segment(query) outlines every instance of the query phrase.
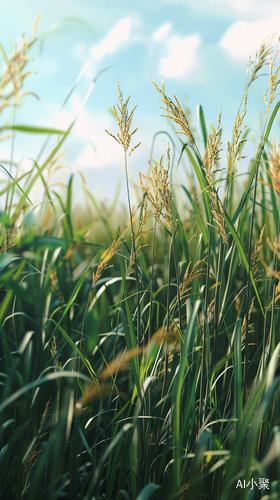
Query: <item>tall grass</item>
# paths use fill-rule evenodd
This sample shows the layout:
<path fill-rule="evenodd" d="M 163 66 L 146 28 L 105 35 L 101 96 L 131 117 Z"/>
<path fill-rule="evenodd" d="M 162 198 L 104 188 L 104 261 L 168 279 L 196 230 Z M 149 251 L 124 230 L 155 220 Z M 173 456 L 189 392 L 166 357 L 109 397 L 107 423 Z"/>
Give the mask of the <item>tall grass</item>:
<path fill-rule="evenodd" d="M 168 97 L 163 89 L 156 86 L 167 118 L 176 124 L 176 146 L 192 167 L 196 177 L 194 186 L 171 186 L 170 173 L 174 167 L 169 148 L 157 162 L 150 158 L 150 173 L 140 177 L 142 200 L 137 210 L 131 207 L 129 188 L 129 162 L 134 160 L 128 154 L 134 110 L 128 113 L 129 100 L 124 100 L 118 84 L 117 132 L 109 133 L 123 146 L 128 196 L 127 220 L 119 220 L 117 232 L 110 221 L 117 206 L 105 212 L 85 186 L 86 208 L 84 222 L 76 218 L 72 196 L 73 176 L 69 179 L 66 198 L 46 182 L 46 173 L 57 157 L 74 123 L 65 131 L 18 127 L 14 123 L 2 128 L 33 133 L 57 133 L 58 142 L 45 161 L 34 162 L 34 168 L 24 177 L 18 170 L 14 179 L 7 170 L 7 183 L 0 193 L 6 200 L 1 219 L 0 281 L 1 307 L 0 498 L 7 499 L 148 499 L 208 498 L 212 500 L 278 498 L 280 484 L 279 383 L 279 248 L 279 148 L 276 142 L 271 153 L 269 138 L 280 104 L 276 99 L 279 67 L 275 69 L 275 57 L 270 62 L 269 91 L 264 129 L 256 154 L 250 163 L 244 189 L 237 174 L 237 165 L 242 155 L 247 132 L 244 128 L 249 87 L 272 56 L 271 47 L 263 44 L 250 64 L 241 113 L 237 113 L 232 138 L 228 143 L 226 167 L 219 159 L 221 144 L 221 113 L 215 128 L 208 134 L 203 108 L 198 108 L 203 144 L 200 148 L 179 101 Z M 42 180 L 46 196 L 38 207 L 32 207 L 30 193 L 37 178 Z M 185 216 L 178 213 L 177 198 L 185 195 Z M 260 478 L 269 480 L 269 489 L 261 490 L 258 486 Z M 16 56 L 7 61 L 7 69 L 14 84 L 10 69 Z M 16 111 L 18 93 L 10 96 Z M 219 197 L 221 182 L 225 188 L 225 198 Z"/>

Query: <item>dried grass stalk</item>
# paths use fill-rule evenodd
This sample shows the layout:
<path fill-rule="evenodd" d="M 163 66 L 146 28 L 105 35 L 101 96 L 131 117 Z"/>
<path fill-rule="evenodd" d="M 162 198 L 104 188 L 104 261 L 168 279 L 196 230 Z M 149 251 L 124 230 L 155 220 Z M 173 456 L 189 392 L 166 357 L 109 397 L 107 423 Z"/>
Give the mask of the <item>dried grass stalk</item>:
<path fill-rule="evenodd" d="M 271 40 L 267 45 L 267 40 L 263 40 L 260 46 L 257 50 L 255 54 L 255 58 L 253 61 L 250 56 L 247 65 L 247 78 L 248 76 L 247 89 L 251 84 L 251 83 L 257 79 L 259 71 L 265 66 L 269 64 L 269 58 L 272 54 L 273 48 L 271 44 Z M 251 71 L 251 76 L 250 74 Z"/>
<path fill-rule="evenodd" d="M 181 129 L 174 133 L 182 134 L 190 138 L 193 143 L 194 138 L 190 129 L 188 121 L 184 113 L 180 104 L 175 95 L 174 97 L 176 104 L 161 90 L 159 88 L 155 83 L 151 80 L 153 84 L 158 91 L 162 97 L 159 101 L 163 103 L 166 107 L 159 107 L 168 113 L 161 116 L 169 118 L 176 124 L 180 125 Z"/>
<path fill-rule="evenodd" d="M 22 92 L 24 81 L 34 71 L 29 71 L 23 72 L 27 64 L 32 58 L 27 56 L 27 52 L 35 41 L 36 30 L 37 30 L 40 14 L 38 14 L 34 27 L 32 40 L 29 43 L 25 38 L 23 34 L 22 38 L 21 49 L 18 48 L 16 43 L 14 53 L 9 59 L 6 58 L 3 47 L 1 49 L 6 61 L 6 68 L 4 73 L 0 80 L 0 112 L 10 106 L 18 105 L 22 98 L 27 95 L 32 95 L 38 98 L 36 94 L 32 92 Z M 9 102 L 14 99 L 13 103 Z"/>
<path fill-rule="evenodd" d="M 246 315 L 245 313 L 243 320 L 241 331 L 241 350 L 242 352 L 245 348 L 246 340 L 247 322 Z M 251 317 L 253 310 L 255 297 L 254 297 L 251 302 L 251 303 L 248 314 L 248 323 L 251 319 Z M 250 343 L 247 345 L 258 345 L 255 343 Z M 253 325 L 254 324 L 249 324 L 249 328 L 251 328 Z"/>
<path fill-rule="evenodd" d="M 258 255 L 262 248 L 263 247 L 262 242 L 265 226 L 266 225 L 264 225 L 261 231 L 259 238 L 256 243 L 254 249 L 252 253 L 252 273 L 254 278 L 256 278 L 259 273 L 258 264 L 258 262 L 260 261 L 260 257 L 259 259 Z"/>
<path fill-rule="evenodd" d="M 150 178 L 140 172 L 139 176 L 141 185 L 146 193 L 148 199 L 154 208 L 156 220 L 163 226 L 162 217 L 172 232 L 173 230 L 172 199 L 171 187 L 169 183 L 170 157 L 170 150 L 168 145 L 167 156 L 167 165 L 166 170 L 162 165 L 162 157 L 153 167 L 149 161 L 150 173 Z M 145 179 L 147 185 L 144 184 L 143 179 Z"/>
<path fill-rule="evenodd" d="M 113 107 L 118 123 L 120 132 L 118 132 L 116 136 L 106 130 L 105 130 L 107 134 L 114 138 L 119 144 L 123 146 L 125 152 L 126 154 L 129 148 L 132 136 L 137 130 L 137 128 L 132 132 L 130 134 L 130 128 L 135 110 L 137 106 L 134 107 L 128 116 L 128 104 L 130 99 L 130 95 L 124 103 L 123 101 L 123 95 L 120 89 L 119 83 L 117 79 L 118 96 L 119 100 L 119 104 L 114 105 Z M 141 143 L 139 143 L 134 147 L 132 148 L 129 154 L 130 155 Z"/>
<path fill-rule="evenodd" d="M 124 239 L 128 227 L 127 225 L 125 229 L 123 232 L 119 237 L 118 239 L 113 241 L 113 242 L 110 246 L 102 255 L 99 264 L 95 273 L 93 273 L 93 278 L 92 287 L 96 283 L 101 276 L 105 269 L 112 266 L 108 266 L 109 261 L 110 261 L 117 252 Z"/>
<path fill-rule="evenodd" d="M 267 99 L 268 88 L 264 95 L 264 100 L 267 106 L 267 110 L 266 117 L 266 119 L 270 111 L 272 103 L 274 100 L 279 94 L 275 94 L 278 86 L 280 82 L 280 79 L 277 79 L 280 73 L 280 64 L 278 65 L 276 69 L 274 69 L 275 63 L 277 56 L 280 56 L 280 52 L 278 50 L 277 52 L 271 60 L 270 58 L 269 65 L 270 72 L 269 85 L 269 102 Z M 279 39 L 279 44 L 280 42 L 280 37 Z"/>
<path fill-rule="evenodd" d="M 138 257 L 144 253 L 139 251 L 148 246 L 148 244 L 142 245 L 140 245 L 141 240 L 144 235 L 145 234 L 153 228 L 145 229 L 144 230 L 144 226 L 146 222 L 152 213 L 152 211 L 147 209 L 147 196 L 145 196 L 142 203 L 142 216 L 140 221 L 140 225 L 138 235 L 135 240 L 135 252 L 133 245 L 131 251 L 130 260 L 127 272 L 127 276 L 129 276 L 133 271 L 133 267 L 136 261 L 137 257 Z"/>
<path fill-rule="evenodd" d="M 200 260 L 193 265 L 192 270 L 191 267 L 192 262 L 190 261 L 184 274 L 182 284 L 181 282 L 180 289 L 180 297 L 186 297 L 189 295 L 190 287 L 191 284 L 202 277 L 203 276 L 205 276 L 206 272 L 204 268 L 198 268 L 201 264 L 206 263 L 207 256 L 204 259 Z"/>
<path fill-rule="evenodd" d="M 243 131 L 246 127 L 246 125 L 241 128 L 243 121 L 247 111 L 246 108 L 247 106 L 248 88 L 244 94 L 243 109 L 241 117 L 238 110 L 237 115 L 233 129 L 233 137 L 232 144 L 228 143 L 227 154 L 227 158 L 228 170 L 230 178 L 234 176 L 236 172 L 235 166 L 238 160 L 246 158 L 245 156 L 238 156 L 241 146 L 247 139 L 241 139 L 241 135 Z"/>

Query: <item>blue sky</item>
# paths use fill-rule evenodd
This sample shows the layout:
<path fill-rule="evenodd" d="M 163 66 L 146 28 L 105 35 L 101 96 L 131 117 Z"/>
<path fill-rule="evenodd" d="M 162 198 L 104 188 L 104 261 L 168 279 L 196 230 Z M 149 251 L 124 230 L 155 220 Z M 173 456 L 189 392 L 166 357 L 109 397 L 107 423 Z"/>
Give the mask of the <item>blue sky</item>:
<path fill-rule="evenodd" d="M 116 1 L 66 0 L 42 2 L 27 0 L 23 4 L 18 0 L 11 0 L 5 6 L 1 22 L 0 40 L 9 56 L 15 41 L 19 42 L 23 32 L 29 41 L 38 10 L 42 13 L 37 32 L 38 41 L 31 51 L 35 59 L 28 67 L 37 71 L 26 82 L 26 90 L 33 90 L 40 98 L 27 97 L 17 117 L 17 122 L 47 126 L 55 124 L 61 128 L 67 128 L 80 109 L 91 82 L 99 71 L 110 66 L 99 78 L 73 129 L 73 133 L 66 144 L 66 162 L 72 171 L 80 169 L 84 172 L 90 189 L 98 196 L 111 199 L 119 179 L 123 177 L 121 147 L 105 133 L 105 128 L 114 133 L 117 131 L 115 121 L 108 110 L 117 100 L 116 78 L 118 78 L 124 97 L 131 95 L 131 107 L 137 104 L 134 126 L 139 128 L 134 140 L 142 143 L 130 159 L 131 179 L 137 182 L 139 170 L 147 172 L 153 135 L 160 130 L 169 130 L 166 119 L 161 118 L 157 92 L 151 83 L 150 77 L 160 86 L 163 75 L 167 95 L 175 95 L 190 108 L 193 118 L 192 126 L 196 127 L 196 106 L 202 103 L 209 131 L 211 123 L 215 124 L 222 105 L 222 123 L 225 145 L 229 139 L 244 88 L 248 55 L 254 54 L 263 39 L 277 32 L 280 16 L 280 3 L 275 0 L 210 0 L 190 0 Z M 260 132 L 258 115 L 265 110 L 263 95 L 269 80 L 263 77 L 255 84 L 258 89 L 249 94 L 246 124 L 253 125 L 255 136 Z M 22 168 L 28 168 L 39 150 L 43 140 L 39 138 L 16 136 L 15 160 L 22 162 Z M 88 67 L 63 112 L 59 114 L 60 107 L 82 69 L 88 61 Z M 166 139 L 161 135 L 157 141 L 155 155 L 166 154 Z M 2 146 L 1 161 L 10 157 L 10 144 L 6 141 Z M 85 23 L 72 22 L 74 17 L 78 18 Z"/>

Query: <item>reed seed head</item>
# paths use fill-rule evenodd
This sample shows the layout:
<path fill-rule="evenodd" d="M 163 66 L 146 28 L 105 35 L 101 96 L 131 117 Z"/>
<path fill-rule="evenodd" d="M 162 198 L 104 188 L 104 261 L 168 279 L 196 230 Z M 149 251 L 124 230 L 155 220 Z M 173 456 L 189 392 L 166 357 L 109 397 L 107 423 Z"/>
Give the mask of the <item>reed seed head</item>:
<path fill-rule="evenodd" d="M 162 225 L 161 215 L 171 230 L 173 230 L 172 200 L 171 187 L 169 183 L 170 155 L 170 149 L 168 144 L 167 155 L 167 166 L 165 169 L 162 165 L 162 157 L 153 167 L 149 161 L 150 173 L 150 178 L 140 172 L 139 176 L 141 185 L 146 193 L 148 199 L 154 208 L 155 212 L 156 220 Z M 145 179 L 147 186 L 144 184 L 143 179 Z"/>
<path fill-rule="evenodd" d="M 114 138 L 119 144 L 123 146 L 124 151 L 126 154 L 130 146 L 131 139 L 137 130 L 136 128 L 133 132 L 130 132 L 130 129 L 134 113 L 137 106 L 135 106 L 129 114 L 128 111 L 128 104 L 130 99 L 130 95 L 124 103 L 123 99 L 123 95 L 120 89 L 119 83 L 117 79 L 118 96 L 119 100 L 119 104 L 113 107 L 118 123 L 119 127 L 119 131 L 116 136 L 106 130 L 105 130 L 107 134 Z M 139 143 L 130 150 L 129 155 L 138 147 L 141 143 Z"/>
<path fill-rule="evenodd" d="M 243 320 L 241 330 L 241 350 L 242 352 L 245 348 L 246 341 L 247 323 L 247 318 L 245 313 Z M 255 297 L 253 297 L 249 310 L 248 315 L 248 323 L 251 319 L 251 318 L 254 306 Z M 250 343 L 247 345 L 257 345 L 254 343 Z M 248 327 L 248 328 L 253 326 L 253 324 L 249 324 Z"/>
<path fill-rule="evenodd" d="M 238 156 L 241 146 L 247 139 L 241 139 L 241 135 L 246 126 L 241 127 L 242 124 L 247 111 L 246 110 L 247 105 L 248 89 L 246 89 L 244 96 L 243 105 L 243 109 L 241 117 L 238 110 L 237 115 L 234 125 L 233 130 L 233 135 L 232 144 L 228 143 L 227 156 L 228 170 L 230 178 L 232 179 L 236 172 L 235 166 L 238 160 L 246 158 L 245 156 Z"/>
<path fill-rule="evenodd" d="M 119 248 L 122 243 L 128 227 L 128 225 L 127 225 L 123 232 L 119 237 L 118 239 L 114 240 L 112 244 L 110 246 L 102 255 L 99 264 L 95 273 L 93 273 L 93 277 L 92 288 L 94 285 L 98 280 L 101 276 L 105 269 L 112 266 L 108 266 L 109 261 L 110 261 L 117 252 Z"/>
<path fill-rule="evenodd" d="M 189 296 L 190 286 L 192 283 L 199 279 L 203 276 L 205 276 L 206 272 L 204 268 L 202 267 L 198 267 L 206 263 L 207 256 L 204 259 L 200 260 L 194 264 L 192 268 L 191 267 L 192 262 L 190 261 L 184 274 L 182 284 L 181 282 L 180 289 L 180 298 L 185 297 L 185 298 Z"/>
<path fill-rule="evenodd" d="M 280 195 L 280 149 L 279 145 L 277 146 L 276 138 L 274 136 L 273 148 L 273 152 L 269 154 L 269 167 L 268 172 L 270 176 L 274 190 L 276 191 L 276 193 Z"/>
<path fill-rule="evenodd" d="M 139 251 L 146 247 L 149 246 L 148 244 L 140 245 L 141 240 L 144 235 L 145 234 L 153 228 L 145 229 L 144 230 L 144 226 L 146 222 L 152 213 L 152 211 L 147 209 L 147 197 L 145 194 L 142 204 L 142 213 L 140 221 L 140 225 L 138 234 L 135 240 L 135 252 L 134 250 L 134 246 L 132 245 L 129 265 L 128 268 L 127 276 L 129 276 L 133 271 L 133 267 L 136 261 L 137 257 L 138 257 L 143 254 L 144 253 Z"/>
<path fill-rule="evenodd" d="M 274 69 L 276 59 L 280 54 L 279 50 L 277 52 L 271 60 L 270 58 L 269 65 L 270 72 L 269 85 L 269 102 L 267 99 L 268 88 L 264 96 L 264 100 L 267 106 L 267 110 L 266 117 L 266 119 L 270 111 L 272 103 L 277 96 L 280 95 L 275 93 L 280 82 L 280 79 L 278 79 L 280 72 L 280 63 L 275 70 L 275 67 Z M 279 39 L 279 45 L 280 43 L 280 37 Z"/>
<path fill-rule="evenodd" d="M 163 98 L 158 100 L 163 103 L 166 107 L 159 107 L 168 113 L 161 116 L 169 118 L 175 123 L 181 127 L 181 130 L 176 131 L 175 133 L 184 135 L 190 138 L 193 143 L 194 138 L 190 129 L 188 121 L 176 96 L 174 94 L 174 97 L 176 104 L 161 90 L 159 88 L 155 83 L 151 80 L 153 84 Z"/>
<path fill-rule="evenodd" d="M 254 81 L 258 78 L 259 72 L 264 66 L 269 64 L 269 57 L 271 56 L 273 49 L 271 42 L 271 40 L 268 44 L 266 39 L 262 41 L 261 46 L 257 50 L 255 54 L 255 58 L 253 61 L 250 56 L 247 65 L 247 78 L 248 80 L 246 85 L 247 89 L 251 84 Z"/>
<path fill-rule="evenodd" d="M 260 259 L 258 256 L 258 255 L 261 250 L 263 246 L 262 242 L 265 226 L 265 224 L 262 229 L 259 237 L 255 245 L 254 249 L 252 253 L 252 273 L 254 278 L 256 278 L 259 272 L 258 265 L 258 261 L 259 263 Z"/>
<path fill-rule="evenodd" d="M 32 95 L 38 98 L 36 94 L 32 92 L 22 92 L 24 82 L 28 76 L 35 71 L 24 71 L 27 64 L 32 58 L 26 55 L 28 51 L 35 41 L 35 36 L 39 22 L 40 14 L 38 14 L 33 30 L 33 39 L 29 42 L 25 39 L 24 35 L 22 36 L 21 49 L 15 44 L 14 54 L 7 60 L 3 47 L 1 49 L 6 61 L 6 68 L 4 73 L 0 80 L 0 112 L 9 106 L 18 105 L 24 96 L 28 95 Z M 14 98 L 14 102 L 10 102 L 13 100 Z"/>
<path fill-rule="evenodd" d="M 212 178 L 216 170 L 214 170 L 216 166 L 219 159 L 220 159 L 219 154 L 222 149 L 218 149 L 222 143 L 220 142 L 221 130 L 220 125 L 221 121 L 222 107 L 218 115 L 217 127 L 212 126 L 213 132 L 209 136 L 207 141 L 207 145 L 204 157 L 205 162 L 204 163 L 204 168 L 206 179 L 209 185 L 213 185 Z"/>

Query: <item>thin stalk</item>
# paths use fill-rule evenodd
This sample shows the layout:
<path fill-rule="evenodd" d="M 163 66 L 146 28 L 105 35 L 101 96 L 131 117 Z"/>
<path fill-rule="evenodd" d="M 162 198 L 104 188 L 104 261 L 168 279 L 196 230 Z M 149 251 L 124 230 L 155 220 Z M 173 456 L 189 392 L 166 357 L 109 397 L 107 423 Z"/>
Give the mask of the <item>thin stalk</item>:
<path fill-rule="evenodd" d="M 169 327 L 169 318 L 170 298 L 170 285 L 171 271 L 170 267 L 171 255 L 172 242 L 171 244 L 170 242 L 168 264 L 169 262 L 168 269 L 168 274 L 167 295 L 166 316 L 166 331 L 168 331 Z M 164 345 L 164 371 L 163 382 L 162 387 L 161 398 L 163 398 L 166 380 L 167 378 L 167 372 L 168 368 L 167 363 L 167 342 L 165 342 Z"/>
<path fill-rule="evenodd" d="M 180 300 L 180 296 L 179 283 L 177 266 L 175 250 L 174 241 L 174 235 L 172 235 L 172 240 L 171 245 L 172 243 L 172 248 L 174 260 L 174 265 L 176 281 L 177 286 L 176 289 L 177 295 L 178 309 L 179 323 L 179 327 L 181 331 L 182 327 L 181 319 Z"/>
<path fill-rule="evenodd" d="M 248 253 L 248 265 L 247 282 L 246 305 L 246 327 L 245 344 L 244 367 L 243 377 L 244 383 L 244 395 L 246 396 L 247 379 L 248 369 L 248 327 L 249 318 L 250 296 L 250 290 L 251 280 L 250 276 L 251 266 L 251 255 L 253 232 L 254 220 L 256 201 L 257 179 L 258 176 L 259 164 L 258 164 L 256 169 L 255 178 L 254 192 L 253 197 L 253 202 L 251 219 L 250 228 L 249 238 Z"/>
<path fill-rule="evenodd" d="M 134 256 L 134 265 L 136 276 L 136 280 L 137 302 L 137 344 L 139 347 L 140 337 L 140 309 L 139 292 L 139 288 L 138 271 L 136 255 L 135 238 L 133 223 L 130 196 L 128 174 L 127 157 L 125 149 L 124 151 L 125 174 L 126 182 L 127 196 L 129 213 L 131 229 L 132 249 Z"/>
<path fill-rule="evenodd" d="M 209 227 L 208 252 L 207 250 L 207 260 L 206 280 L 205 291 L 205 326 L 203 330 L 202 341 L 202 346 L 201 369 L 201 377 L 200 388 L 199 411 L 199 419 L 201 419 L 202 411 L 202 402 L 203 398 L 202 395 L 204 391 L 203 389 L 204 381 L 204 376 L 203 378 L 204 370 L 204 364 L 206 369 L 207 380 L 208 382 L 208 378 L 209 358 L 208 361 L 208 367 L 206 361 L 206 344 L 208 347 L 208 353 L 209 351 L 209 339 L 210 341 L 209 333 L 209 329 L 207 316 L 208 302 L 209 285 L 210 271 L 210 257 L 211 253 L 210 249 L 211 245 L 211 241 L 212 223 Z M 204 414 L 202 418 L 201 423 L 203 423 L 205 416 L 206 404 L 204 404 Z M 205 400 L 206 402 L 206 395 Z"/>
<path fill-rule="evenodd" d="M 151 326 L 152 318 L 153 298 L 153 290 L 154 270 L 154 263 L 155 253 L 156 233 L 156 220 L 155 218 L 155 223 L 153 235 L 152 257 L 151 277 L 151 286 L 150 303 L 149 320 L 148 339 L 148 343 L 150 342 L 151 336 Z"/>
<path fill-rule="evenodd" d="M 276 284 L 276 280 L 274 277 L 272 292 L 272 301 L 271 314 L 270 327 L 268 337 L 266 342 L 265 328 L 264 327 L 263 340 L 263 344 L 262 367 L 262 373 L 264 373 L 265 366 L 265 362 L 269 354 L 268 350 L 266 348 L 266 343 L 269 347 L 270 353 L 274 351 L 276 342 L 275 341 L 275 321 L 274 323 L 275 315 L 275 306 Z M 274 253 L 274 263 L 273 267 L 277 272 L 277 257 Z M 280 234 L 280 211 L 279 211 L 278 234 Z"/>

